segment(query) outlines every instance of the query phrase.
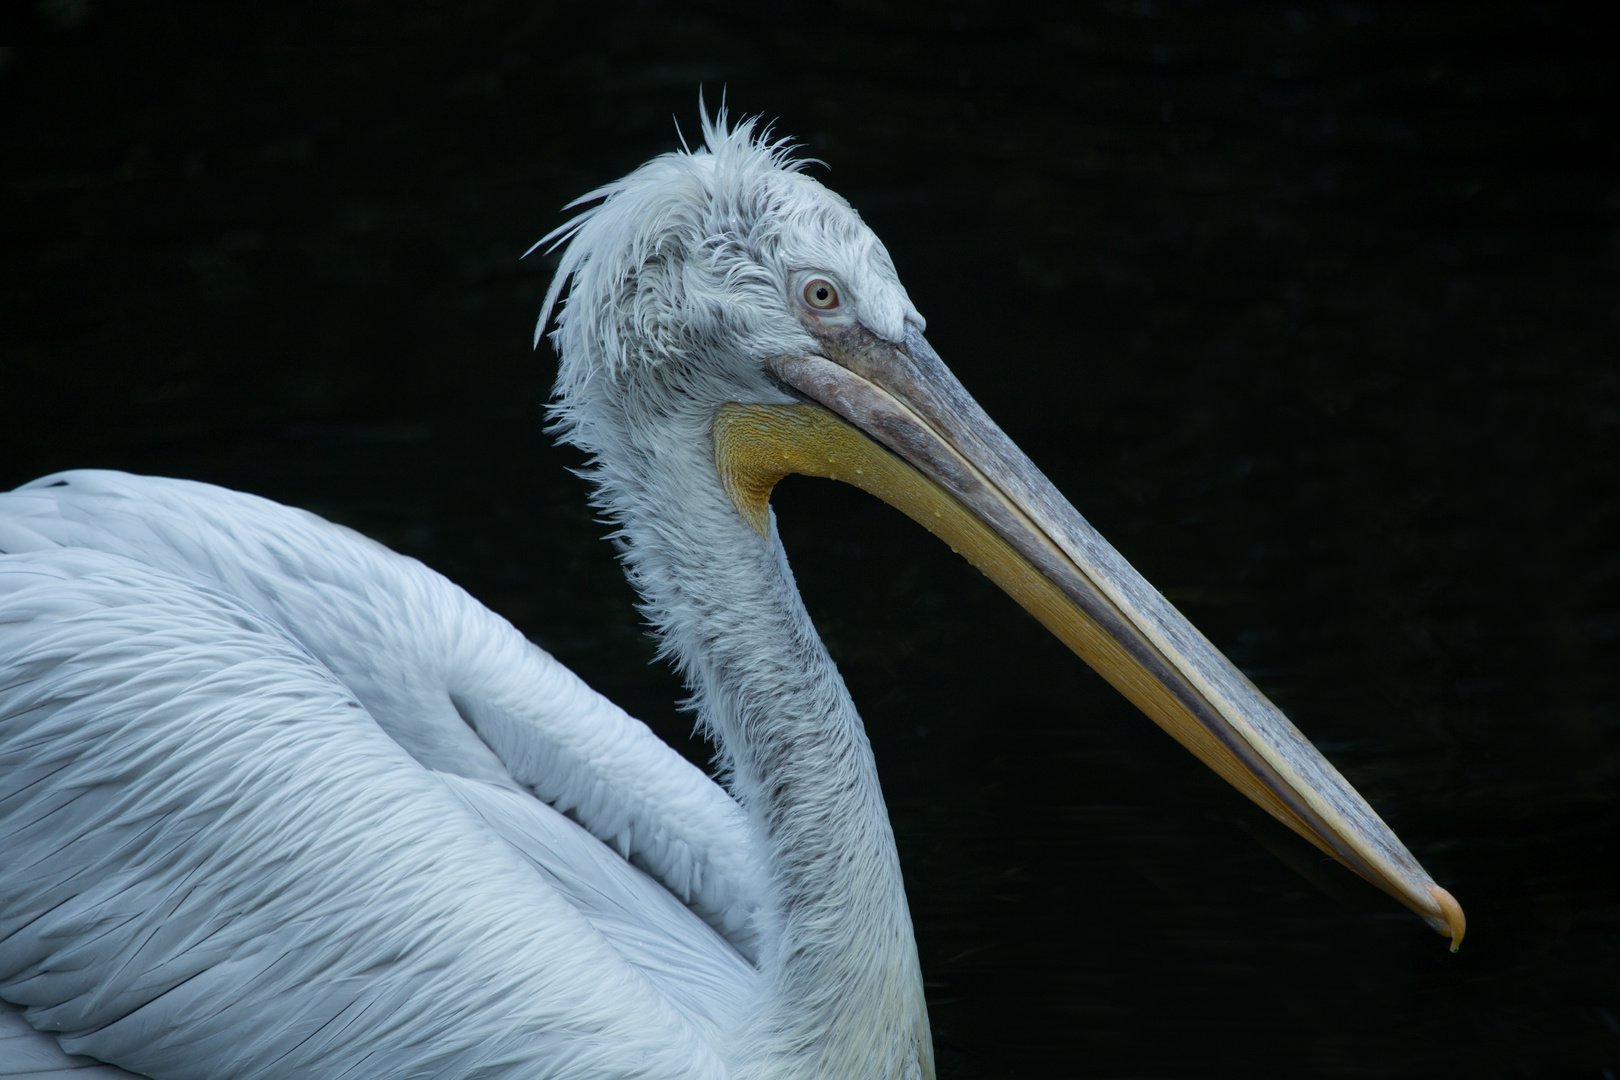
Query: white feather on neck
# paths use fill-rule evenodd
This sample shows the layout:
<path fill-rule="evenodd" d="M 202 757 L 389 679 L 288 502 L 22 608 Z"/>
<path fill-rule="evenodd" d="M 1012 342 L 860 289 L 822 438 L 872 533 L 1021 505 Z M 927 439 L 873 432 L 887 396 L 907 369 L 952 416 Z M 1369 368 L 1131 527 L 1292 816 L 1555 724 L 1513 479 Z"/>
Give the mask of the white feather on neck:
<path fill-rule="evenodd" d="M 932 1053 L 919 969 L 894 842 L 865 729 L 801 602 L 774 526 L 763 540 L 741 519 L 721 488 L 709 438 L 714 410 L 725 401 L 789 402 L 760 366 L 766 356 L 815 351 L 816 344 L 787 310 L 788 276 L 796 269 L 835 271 L 860 300 L 859 318 L 873 332 L 898 340 L 908 322 L 921 324 L 881 245 L 845 202 L 802 174 L 783 143 L 754 135 L 752 120 L 726 130 L 724 110 L 704 127 L 706 145 L 695 152 L 667 154 L 584 199 L 603 198 L 547 239 L 568 244 L 546 303 L 548 315 L 568 284 L 552 338 L 561 360 L 552 413 L 557 436 L 590 454 L 595 504 L 616 527 L 624 564 L 667 655 L 686 679 L 699 720 L 718 747 L 721 767 L 754 826 L 770 898 L 760 957 L 771 993 L 727 1055 L 741 1075 L 872 1077 L 920 1075 Z"/>

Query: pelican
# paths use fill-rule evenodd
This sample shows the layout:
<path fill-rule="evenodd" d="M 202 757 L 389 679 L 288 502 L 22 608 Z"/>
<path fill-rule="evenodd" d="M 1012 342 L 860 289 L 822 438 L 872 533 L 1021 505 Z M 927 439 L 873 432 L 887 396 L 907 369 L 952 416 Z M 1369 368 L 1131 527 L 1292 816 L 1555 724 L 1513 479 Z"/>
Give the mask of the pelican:
<path fill-rule="evenodd" d="M 305 512 L 203 484 L 88 470 L 50 475 L 0 497 L 0 1070 L 0 1074 L 171 1077 L 921 1078 L 935 1075 L 929 1019 L 895 843 L 863 724 L 797 593 L 769 502 L 774 484 L 792 472 L 844 480 L 891 503 L 956 548 L 1200 760 L 1285 824 L 1459 942 L 1464 915 L 1346 781 L 1265 697 L 1097 534 L 981 410 L 937 355 L 884 247 L 846 202 L 805 174 L 790 145 L 722 111 L 704 117 L 702 145 L 663 155 L 573 204 L 586 207 L 547 239 L 563 249 L 534 338 L 555 320 L 554 431 L 589 456 L 595 504 L 614 525 L 626 570 L 716 749 L 721 786 L 451 583 L 415 561 Z"/>

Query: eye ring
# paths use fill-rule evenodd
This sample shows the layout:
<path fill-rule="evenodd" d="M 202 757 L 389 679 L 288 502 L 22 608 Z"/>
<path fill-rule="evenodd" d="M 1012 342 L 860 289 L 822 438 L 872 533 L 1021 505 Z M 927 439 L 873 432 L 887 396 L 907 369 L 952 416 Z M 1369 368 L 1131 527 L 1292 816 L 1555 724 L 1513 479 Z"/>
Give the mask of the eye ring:
<path fill-rule="evenodd" d="M 807 281 L 800 292 L 805 304 L 814 311 L 829 311 L 839 307 L 840 299 L 837 287 L 826 278 L 817 277 Z"/>

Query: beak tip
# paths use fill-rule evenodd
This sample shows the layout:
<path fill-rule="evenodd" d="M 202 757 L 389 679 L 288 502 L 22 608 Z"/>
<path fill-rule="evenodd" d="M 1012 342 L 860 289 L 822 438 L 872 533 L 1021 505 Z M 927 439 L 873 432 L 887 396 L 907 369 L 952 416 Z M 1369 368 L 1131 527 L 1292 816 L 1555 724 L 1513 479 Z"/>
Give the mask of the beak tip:
<path fill-rule="evenodd" d="M 1439 910 L 1439 918 L 1430 920 L 1430 924 L 1438 932 L 1451 938 L 1450 952 L 1457 953 L 1466 931 L 1466 918 L 1460 905 L 1448 891 L 1437 885 L 1431 883 L 1429 891 Z"/>

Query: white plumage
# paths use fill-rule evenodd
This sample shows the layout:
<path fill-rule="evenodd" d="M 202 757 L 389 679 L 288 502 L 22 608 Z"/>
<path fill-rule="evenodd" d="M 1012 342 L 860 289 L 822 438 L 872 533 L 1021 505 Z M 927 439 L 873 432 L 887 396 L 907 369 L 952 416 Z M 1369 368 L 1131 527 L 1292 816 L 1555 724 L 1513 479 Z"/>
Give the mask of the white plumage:
<path fill-rule="evenodd" d="M 710 1043 L 748 997 L 757 973 L 671 893 L 710 897 L 714 922 L 743 930 L 750 901 L 747 838 L 737 806 L 689 764 L 440 576 L 353 533 L 276 504 L 195 483 L 72 472 L 4 497 L 10 555 L 0 565 L 3 800 L 0 953 L 4 995 L 69 1048 L 155 1076 L 446 1075 L 620 1075 L 659 1061 L 675 1075 L 720 1075 Z M 662 889 L 558 811 L 566 810 L 672 885 Z"/>
<path fill-rule="evenodd" d="M 1211 765 L 1258 775 L 1251 796 L 1457 937 L 1462 930 L 1408 853 L 1280 715 L 1265 720 L 1282 750 L 1260 746 L 1220 687 L 1248 686 L 1162 601 L 1092 534 L 939 366 L 885 250 L 851 210 L 745 122 L 727 131 L 722 111 L 698 152 L 665 155 L 587 198 L 603 199 L 553 236 L 568 245 L 544 308 L 558 304 L 556 431 L 590 455 L 596 503 L 616 525 L 627 570 L 718 751 L 729 794 L 443 577 L 346 529 L 261 499 L 195 483 L 89 471 L 50 476 L 0 498 L 0 1076 L 123 1075 L 65 1049 L 157 1078 L 384 1077 L 931 1077 L 929 1024 L 898 860 L 864 727 L 800 600 L 764 500 L 776 454 L 722 448 L 719 416 L 741 402 L 770 446 L 775 418 L 857 416 L 897 457 L 862 440 L 819 455 L 911 470 L 894 500 L 931 527 L 969 506 L 1005 539 L 980 564 L 1040 614 L 1039 577 L 1120 644 L 1097 664 L 1131 694 L 1144 677 L 1167 685 L 1172 699 L 1132 697 L 1163 723 L 1205 725 L 1186 740 Z"/>

